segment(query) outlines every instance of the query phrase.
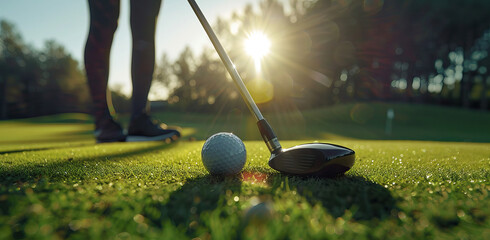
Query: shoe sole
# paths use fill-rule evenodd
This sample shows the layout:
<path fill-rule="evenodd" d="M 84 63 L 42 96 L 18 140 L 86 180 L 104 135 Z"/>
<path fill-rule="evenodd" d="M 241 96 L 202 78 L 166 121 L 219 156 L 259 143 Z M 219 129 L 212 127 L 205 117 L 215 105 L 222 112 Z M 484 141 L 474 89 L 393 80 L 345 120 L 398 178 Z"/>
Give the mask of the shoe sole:
<path fill-rule="evenodd" d="M 174 133 L 169 133 L 167 134 L 150 137 L 148 136 L 141 136 L 131 135 L 127 136 L 126 141 L 127 142 L 135 142 L 154 141 L 161 141 L 165 140 L 165 141 L 169 140 L 170 141 L 174 141 L 178 139 L 179 137 Z"/>

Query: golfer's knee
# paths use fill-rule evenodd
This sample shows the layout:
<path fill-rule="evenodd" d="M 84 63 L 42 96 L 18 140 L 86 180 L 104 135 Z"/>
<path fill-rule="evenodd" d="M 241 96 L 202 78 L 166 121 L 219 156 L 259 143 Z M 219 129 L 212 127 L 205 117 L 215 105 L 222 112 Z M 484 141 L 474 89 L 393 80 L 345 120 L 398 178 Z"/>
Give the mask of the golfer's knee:
<path fill-rule="evenodd" d="M 91 24 L 89 34 L 89 38 L 91 38 L 99 42 L 104 42 L 111 43 L 116 30 L 118 26 L 118 22 L 117 19 L 113 21 L 109 21 L 102 23 L 100 22 Z"/>

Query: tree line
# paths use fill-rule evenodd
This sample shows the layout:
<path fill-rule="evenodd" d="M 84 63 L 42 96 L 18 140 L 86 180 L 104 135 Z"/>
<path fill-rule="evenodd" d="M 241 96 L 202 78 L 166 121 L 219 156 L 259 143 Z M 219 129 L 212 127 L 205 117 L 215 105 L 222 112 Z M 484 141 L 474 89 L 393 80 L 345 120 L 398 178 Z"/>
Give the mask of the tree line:
<path fill-rule="evenodd" d="M 315 107 L 350 101 L 362 101 L 371 100 L 431 103 L 488 110 L 490 58 L 488 54 L 490 43 L 490 1 L 478 0 L 459 1 L 455 0 L 443 0 L 341 1 L 337 0 L 309 1 L 291 0 L 287 12 L 281 3 L 275 0 L 265 0 L 260 3 L 257 10 L 251 5 L 227 19 L 218 19 L 214 27 L 217 33 L 245 81 L 253 82 L 255 77 L 252 59 L 244 52 L 242 40 L 251 32 L 257 29 L 264 31 L 272 41 L 271 54 L 263 59 L 263 77 L 273 85 L 275 97 L 262 107 L 286 108 L 290 106 Z M 163 56 L 157 68 L 160 73 L 156 79 L 172 90 L 169 98 L 172 103 L 189 110 L 234 108 L 236 103 L 237 94 L 216 55 L 211 49 L 196 57 L 187 48 L 175 63 L 169 63 L 168 58 Z"/>
<path fill-rule="evenodd" d="M 314 1 L 308 0 L 292 0 L 286 7 L 276 0 L 263 0 L 257 6 L 249 5 L 225 19 L 221 18 L 216 21 L 213 27 L 253 95 L 257 92 L 274 96 L 260 103 L 262 109 L 287 109 L 292 107 L 311 108 L 352 101 L 367 101 L 371 100 L 431 103 L 488 110 L 490 58 L 488 54 L 490 42 L 490 1 L 480 0 L 432 0 L 351 1 L 331 0 Z M 37 50 L 25 43 L 13 26 L 2 20 L 0 36 L 0 116 L 4 118 L 25 117 L 72 111 L 89 112 L 90 102 L 82 67 L 61 45 L 49 40 L 42 50 Z M 246 107 L 214 50 L 205 48 L 198 56 L 189 48 L 185 48 L 177 59 L 171 60 L 164 53 L 157 61 L 154 84 L 169 89 L 168 107 L 188 111 L 220 111 Z M 261 73 L 257 74 L 253 59 L 244 51 L 243 42 L 252 31 L 262 30 L 271 41 L 270 53 L 261 60 Z M 115 90 L 113 101 L 116 106 L 129 106 L 128 99 Z"/>
<path fill-rule="evenodd" d="M 88 112 L 89 97 L 84 74 L 79 65 L 61 45 L 52 40 L 46 42 L 43 49 L 39 50 L 25 43 L 20 34 L 11 23 L 4 20 L 0 22 L 0 119 L 27 117 L 69 112 Z"/>

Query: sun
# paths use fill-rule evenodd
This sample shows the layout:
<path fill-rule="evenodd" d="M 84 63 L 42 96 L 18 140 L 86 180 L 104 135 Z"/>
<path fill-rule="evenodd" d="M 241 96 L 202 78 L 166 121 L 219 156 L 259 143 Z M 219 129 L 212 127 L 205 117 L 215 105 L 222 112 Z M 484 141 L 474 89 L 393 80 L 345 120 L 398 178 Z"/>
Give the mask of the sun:
<path fill-rule="evenodd" d="M 256 64 L 257 70 L 259 70 L 260 66 L 260 60 L 269 53 L 270 49 L 271 43 L 267 36 L 262 32 L 258 31 L 253 31 L 255 32 L 250 33 L 244 43 L 245 47 L 245 51 L 253 58 Z"/>
<path fill-rule="evenodd" d="M 261 72 L 261 62 L 262 58 L 269 54 L 271 43 L 267 36 L 263 32 L 255 31 L 250 33 L 244 43 L 246 53 L 252 57 L 255 65 L 256 76 L 246 83 L 247 88 L 250 92 L 255 102 L 259 104 L 268 102 L 273 99 L 274 93 L 274 89 L 272 84 L 264 78 Z"/>
<path fill-rule="evenodd" d="M 269 53 L 271 43 L 265 34 L 259 31 L 255 31 L 255 32 L 250 33 L 245 41 L 245 49 L 248 54 L 255 59 L 259 59 L 263 57 Z"/>

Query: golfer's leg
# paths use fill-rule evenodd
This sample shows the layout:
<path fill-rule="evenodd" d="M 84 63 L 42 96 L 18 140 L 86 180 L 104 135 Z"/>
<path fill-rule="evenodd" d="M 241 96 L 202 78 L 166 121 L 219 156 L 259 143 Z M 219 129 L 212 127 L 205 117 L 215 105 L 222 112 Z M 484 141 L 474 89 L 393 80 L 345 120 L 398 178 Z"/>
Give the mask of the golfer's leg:
<path fill-rule="evenodd" d="M 133 87 L 132 104 L 132 119 L 142 113 L 147 113 L 147 100 L 153 76 L 155 61 L 155 37 L 156 23 L 161 4 L 161 0 L 146 0 L 144 1 L 130 0 L 130 10 L 131 8 L 130 19 L 133 45 L 132 50 L 132 83 Z"/>
<path fill-rule="evenodd" d="M 109 71 L 109 63 L 110 51 L 113 39 L 114 33 L 117 27 L 119 14 L 120 0 L 88 0 L 90 12 L 90 28 L 85 48 L 85 55 L 84 57 L 87 79 L 94 106 L 94 113 L 96 121 L 96 125 L 105 119 L 110 117 L 107 101 L 107 87 Z"/>

